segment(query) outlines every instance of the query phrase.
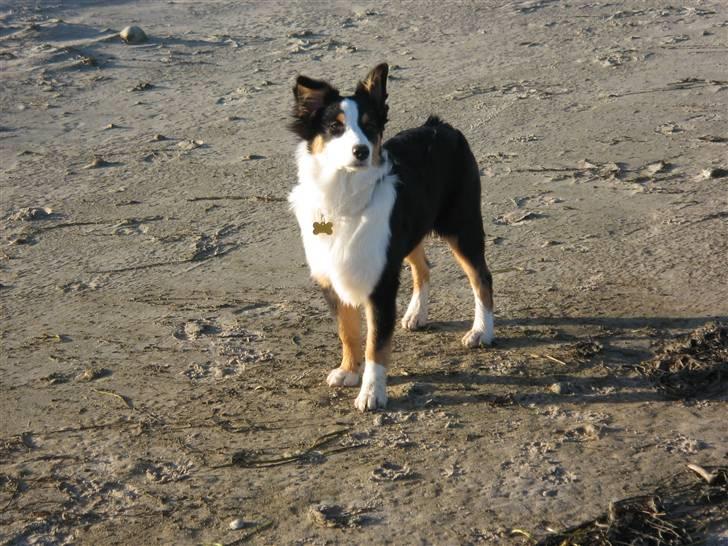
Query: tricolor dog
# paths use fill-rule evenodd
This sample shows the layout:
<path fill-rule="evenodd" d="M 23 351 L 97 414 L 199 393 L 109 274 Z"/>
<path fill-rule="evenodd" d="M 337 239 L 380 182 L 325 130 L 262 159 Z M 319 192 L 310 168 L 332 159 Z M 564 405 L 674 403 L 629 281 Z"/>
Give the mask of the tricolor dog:
<path fill-rule="evenodd" d="M 475 297 L 475 317 L 471 329 L 461 340 L 467 348 L 491 344 L 493 337 L 493 311 L 492 278 L 485 261 L 479 169 L 464 134 L 433 116 L 424 125 L 404 131 L 383 143 L 383 133 L 387 119 L 387 64 L 379 64 L 359 83 L 353 95 L 344 97 L 328 83 L 299 75 L 294 86 L 294 120 L 290 128 L 301 140 L 297 150 L 298 182 L 288 198 L 300 226 L 305 252 L 312 278 L 319 284 L 336 315 L 343 352 L 342 364 L 330 372 L 326 381 L 331 387 L 362 385 L 354 405 L 361 411 L 383 408 L 387 403 L 386 378 L 396 317 L 396 297 L 403 260 L 411 266 L 414 289 L 411 300 L 401 323 L 406 330 L 416 330 L 427 322 L 429 271 L 422 240 L 433 231 L 448 243 L 470 282 Z M 365 310 L 367 328 L 365 350 L 361 351 L 360 308 Z"/>

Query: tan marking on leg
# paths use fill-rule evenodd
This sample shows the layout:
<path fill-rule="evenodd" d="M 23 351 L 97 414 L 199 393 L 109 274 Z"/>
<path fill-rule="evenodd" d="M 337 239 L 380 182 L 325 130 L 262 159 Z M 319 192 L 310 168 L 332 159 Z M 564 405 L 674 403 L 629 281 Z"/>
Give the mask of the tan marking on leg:
<path fill-rule="evenodd" d="M 324 148 L 325 142 L 322 136 L 318 135 L 313 139 L 310 145 L 310 149 L 312 154 L 316 154 L 322 152 Z"/>
<path fill-rule="evenodd" d="M 360 315 L 358 308 L 339 302 L 337 309 L 338 331 L 343 350 L 341 368 L 351 372 L 359 373 L 361 364 L 363 359 L 363 354 L 361 340 Z"/>
<path fill-rule="evenodd" d="M 443 237 L 449 245 L 456 259 L 468 278 L 471 286 L 473 290 L 488 311 L 492 313 L 493 307 L 493 297 L 491 288 L 482 281 L 482 277 L 472 264 L 461 254 L 459 247 L 457 237 L 452 236 L 450 237 Z"/>
<path fill-rule="evenodd" d="M 340 367 L 347 371 L 359 373 L 359 368 L 363 359 L 361 336 L 360 313 L 358 308 L 347 305 L 340 300 L 334 293 L 336 300 L 336 311 L 339 336 L 342 344 L 342 361 Z M 331 290 L 331 282 L 327 277 L 321 276 L 314 276 L 313 278 L 324 290 Z"/>
<path fill-rule="evenodd" d="M 402 327 L 406 330 L 416 330 L 424 326 L 427 321 L 429 298 L 429 267 L 425 256 L 424 247 L 424 240 L 420 242 L 405 259 L 410 266 L 413 279 L 413 290 L 409 305 L 401 321 Z"/>
<path fill-rule="evenodd" d="M 388 368 L 391 352 L 391 336 L 382 347 L 377 348 L 377 332 L 374 307 L 369 302 L 366 306 L 367 332 L 366 345 L 366 361 L 376 363 Z"/>
<path fill-rule="evenodd" d="M 327 277 L 323 276 L 314 276 L 316 275 L 312 276 L 313 280 L 320 286 L 325 289 L 327 289 L 331 287 L 331 283 L 329 279 Z"/>
<path fill-rule="evenodd" d="M 413 290 L 416 292 L 420 290 L 423 284 L 428 283 L 430 278 L 430 273 L 424 250 L 424 240 L 419 243 L 405 259 L 411 268 L 413 280 Z"/>

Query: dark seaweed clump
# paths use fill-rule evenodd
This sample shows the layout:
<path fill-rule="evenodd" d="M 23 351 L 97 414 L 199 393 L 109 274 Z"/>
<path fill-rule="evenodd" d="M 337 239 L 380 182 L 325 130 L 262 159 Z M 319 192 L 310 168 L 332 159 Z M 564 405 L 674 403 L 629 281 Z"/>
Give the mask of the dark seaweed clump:
<path fill-rule="evenodd" d="M 728 521 L 728 467 L 702 467 L 690 465 L 691 472 L 686 471 L 673 477 L 653 494 L 632 497 L 610 503 L 607 512 L 601 516 L 561 532 L 550 535 L 538 542 L 536 546 L 683 546 L 701 544 L 712 526 Z"/>
<path fill-rule="evenodd" d="M 728 390 L 728 326 L 721 323 L 709 323 L 681 339 L 667 344 L 651 359 L 643 363 L 639 368 L 642 374 L 651 380 L 657 389 L 667 397 L 676 399 L 701 398 L 719 395 Z"/>

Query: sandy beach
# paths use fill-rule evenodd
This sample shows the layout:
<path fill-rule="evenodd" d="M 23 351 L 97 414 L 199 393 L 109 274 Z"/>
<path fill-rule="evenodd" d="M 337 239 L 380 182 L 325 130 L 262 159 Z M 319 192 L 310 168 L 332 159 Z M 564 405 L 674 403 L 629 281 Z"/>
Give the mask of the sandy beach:
<path fill-rule="evenodd" d="M 728 455 L 728 357 L 728 241 L 728 6 L 723 0 L 510 1 L 452 2 L 397 0 L 374 2 L 56 0 L 0 2 L 0 543 L 12 545 L 271 544 L 533 544 L 607 513 L 611 501 L 654 493 L 671 480 L 697 480 L 688 463 L 716 472 L 710 486 L 719 488 Z M 388 136 L 436 114 L 465 133 L 481 169 L 486 256 L 494 277 L 496 340 L 493 347 L 467 350 L 459 343 L 472 318 L 472 291 L 445 243 L 434 238 L 425 247 L 433 268 L 429 326 L 420 332 L 395 331 L 386 411 L 362 414 L 354 409 L 355 389 L 329 389 L 324 379 L 341 357 L 335 323 L 308 273 L 297 225 L 286 199 L 296 180 L 295 138 L 288 130 L 296 74 L 329 80 L 347 94 L 373 65 L 390 63 Z M 728 545 L 728 494 L 714 498 L 691 533 L 711 546 Z M 687 393 L 649 370 L 679 357 L 719 371 Z M 118 32 L 129 24 L 143 28 L 147 41 L 125 44 Z M 411 291 L 410 274 L 404 269 L 397 307 L 402 315 Z"/>

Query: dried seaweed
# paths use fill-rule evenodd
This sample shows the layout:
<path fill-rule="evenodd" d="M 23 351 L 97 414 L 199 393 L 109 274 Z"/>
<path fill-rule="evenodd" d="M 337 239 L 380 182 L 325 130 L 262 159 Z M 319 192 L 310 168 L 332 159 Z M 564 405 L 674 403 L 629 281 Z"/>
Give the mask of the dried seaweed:
<path fill-rule="evenodd" d="M 0 475 L 0 492 L 5 492 L 9 493 L 9 498 L 0 509 L 0 512 L 4 512 L 21 493 L 21 485 L 20 480 L 11 476 L 2 474 L 4 475 Z"/>
<path fill-rule="evenodd" d="M 658 391 L 668 397 L 679 399 L 714 396 L 723 393 L 728 387 L 728 326 L 715 321 L 697 329 L 678 341 L 666 344 L 653 358 L 643 363 L 637 368 L 642 374 L 653 382 Z"/>
<path fill-rule="evenodd" d="M 687 465 L 695 473 L 683 472 L 671 478 L 652 494 L 632 497 L 610 503 L 607 512 L 599 517 L 563 531 L 548 536 L 537 542 L 535 546 L 575 546 L 579 545 L 606 546 L 626 545 L 635 546 L 685 546 L 700 543 L 707 528 L 728 519 L 728 467 L 701 467 L 697 465 Z"/>

